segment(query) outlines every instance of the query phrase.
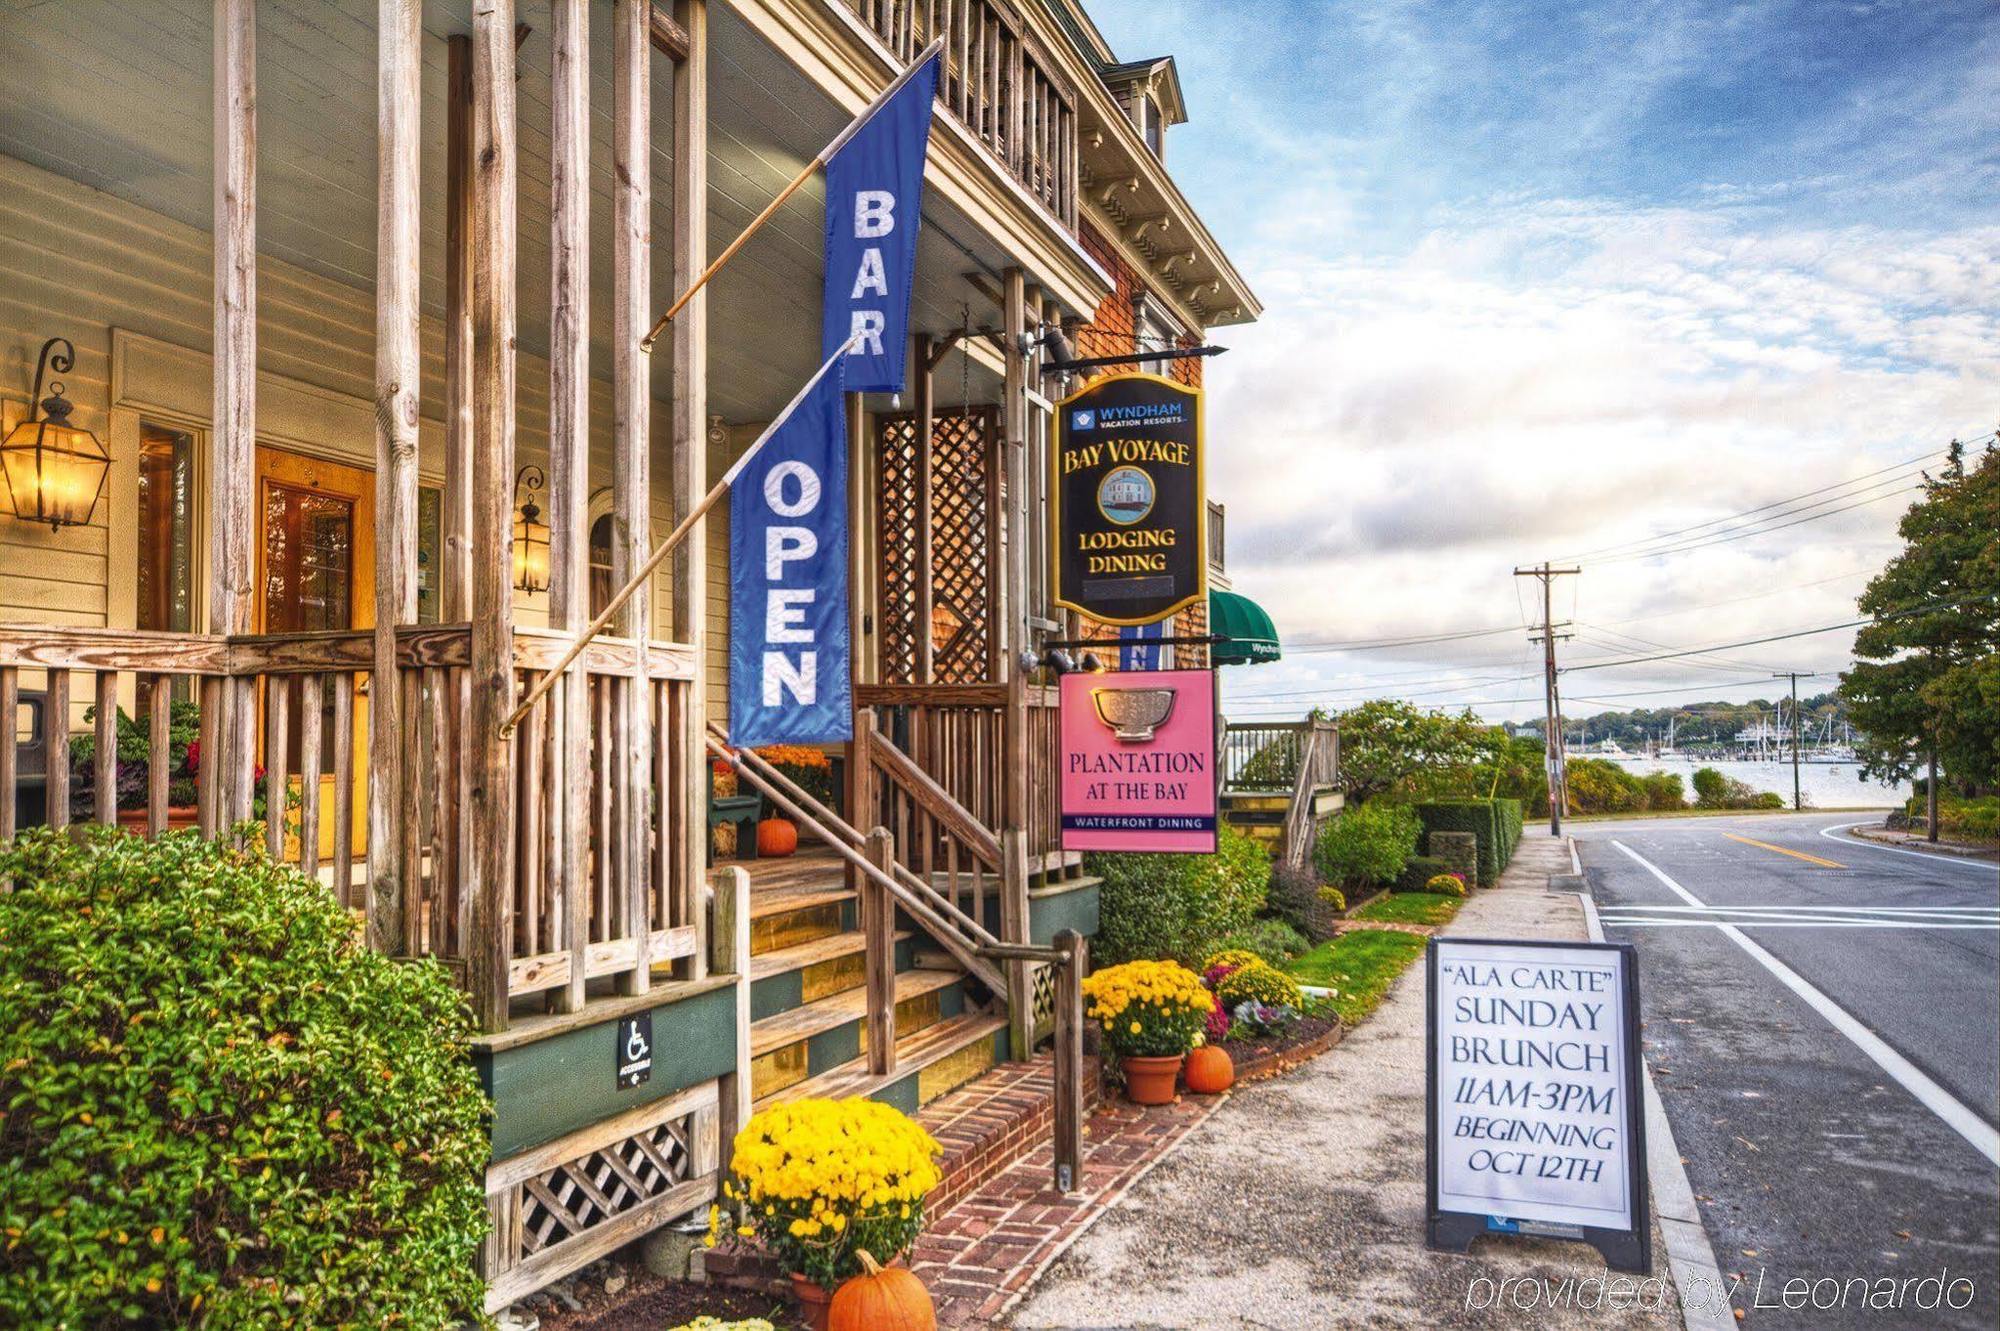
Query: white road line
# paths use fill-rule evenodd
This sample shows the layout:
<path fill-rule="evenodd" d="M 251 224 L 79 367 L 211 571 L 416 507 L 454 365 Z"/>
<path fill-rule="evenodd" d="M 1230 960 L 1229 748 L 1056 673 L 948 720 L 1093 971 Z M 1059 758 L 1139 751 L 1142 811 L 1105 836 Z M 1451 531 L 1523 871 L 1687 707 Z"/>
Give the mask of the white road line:
<path fill-rule="evenodd" d="M 1716 927 L 1858 1047 L 1866 1055 L 1996 1166 L 2000 1166 L 2000 1130 L 1995 1129 L 1827 996 L 1732 925 L 1719 923 Z M 1705 904 L 1662 870 L 1615 838 L 1611 843 L 1689 905 L 1702 908 Z"/>
<path fill-rule="evenodd" d="M 1824 911 L 1889 915 L 1928 915 L 1939 914 L 1972 915 L 1983 917 L 2000 917 L 2000 906 L 1922 906 L 1902 907 L 1880 906 L 1793 905 L 1777 906 L 1706 906 L 1698 908 L 1683 906 L 1649 904 L 1644 909 L 1650 913 L 1672 912 L 1707 913 L 1742 912 L 1765 914 L 1787 914 Z"/>
<path fill-rule="evenodd" d="M 1930 860 L 1982 871 L 2000 884 L 2000 867 L 1988 861 L 1928 852 L 1916 851 L 1885 845 L 1862 838 L 1835 835 L 1857 826 L 1868 825 L 1865 821 L 1820 828 L 1819 835 L 1845 846 L 1855 846 Z"/>

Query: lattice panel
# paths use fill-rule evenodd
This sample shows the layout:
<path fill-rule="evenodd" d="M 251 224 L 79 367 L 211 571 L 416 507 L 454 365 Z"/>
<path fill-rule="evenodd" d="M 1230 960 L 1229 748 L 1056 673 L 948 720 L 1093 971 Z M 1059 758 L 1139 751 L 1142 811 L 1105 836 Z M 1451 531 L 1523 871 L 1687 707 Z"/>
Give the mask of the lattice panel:
<path fill-rule="evenodd" d="M 928 633 L 932 652 L 932 683 L 966 683 L 986 680 L 991 604 L 987 573 L 988 520 L 987 465 L 995 419 L 993 409 L 980 406 L 963 414 L 934 416 L 930 464 L 931 568 L 924 569 L 918 532 L 919 488 L 918 426 L 913 416 L 885 416 L 878 421 L 877 505 L 880 678 L 885 683 L 919 682 L 921 633 Z M 927 578 L 932 597 L 929 625 L 917 625 L 919 589 Z"/>
<path fill-rule="evenodd" d="M 892 416 L 879 419 L 877 471 L 878 630 L 879 676 L 883 683 L 911 683 L 917 679 L 918 649 L 914 620 L 916 609 L 920 552 L 917 538 L 918 486 L 917 425 L 913 417 Z"/>
<path fill-rule="evenodd" d="M 524 1182 L 521 1201 L 522 1255 L 537 1253 L 580 1235 L 660 1194 L 691 1175 L 687 1119 L 658 1125 Z"/>
<path fill-rule="evenodd" d="M 717 1084 L 712 1080 L 489 1166 L 486 1193 L 494 1227 L 485 1244 L 483 1272 L 488 1282 L 487 1310 L 491 1312 L 583 1266 L 677 1216 L 707 1205 L 715 1193 L 720 1151 Z"/>
<path fill-rule="evenodd" d="M 1031 1006 L 1034 1037 L 1037 1041 L 1053 1035 L 1055 1004 L 1055 967 L 1047 962 L 1032 966 L 1032 989 Z"/>

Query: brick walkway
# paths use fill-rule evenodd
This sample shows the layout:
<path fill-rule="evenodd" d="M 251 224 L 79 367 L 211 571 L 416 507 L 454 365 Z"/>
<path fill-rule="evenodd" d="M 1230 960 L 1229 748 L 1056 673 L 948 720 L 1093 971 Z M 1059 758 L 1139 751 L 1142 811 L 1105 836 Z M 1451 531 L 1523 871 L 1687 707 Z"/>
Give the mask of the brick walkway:
<path fill-rule="evenodd" d="M 1115 1100 L 1100 1107 L 1087 1122 L 1082 1180 L 1077 1191 L 1066 1196 L 1052 1189 L 1052 1148 L 1044 1142 L 932 1220 L 910 1255 L 910 1264 L 933 1293 L 940 1327 L 982 1329 L 1007 1310 L 1031 1282 L 1184 1135 L 1210 1116 L 1227 1097 L 1189 1096 L 1171 1105 L 1148 1109 Z"/>

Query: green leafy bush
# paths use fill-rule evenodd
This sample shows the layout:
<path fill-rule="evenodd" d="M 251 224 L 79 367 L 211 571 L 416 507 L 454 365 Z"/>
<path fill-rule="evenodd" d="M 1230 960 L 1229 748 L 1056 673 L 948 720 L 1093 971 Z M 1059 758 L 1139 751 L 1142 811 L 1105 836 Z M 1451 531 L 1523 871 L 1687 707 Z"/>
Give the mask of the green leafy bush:
<path fill-rule="evenodd" d="M 1975 799 L 1940 799 L 1939 821 L 1940 835 L 1981 840 L 2000 839 L 2000 796 L 1987 796 Z M 1920 798 L 1912 802 L 1919 817 L 1926 815 L 1925 802 Z"/>
<path fill-rule="evenodd" d="M 1376 802 L 1350 809 L 1329 821 L 1321 831 L 1314 853 L 1315 864 L 1325 882 L 1342 887 L 1366 886 L 1393 883 L 1416 850 L 1423 826 L 1412 806 Z"/>
<path fill-rule="evenodd" d="M 467 1053 L 470 1014 L 438 965 L 383 959 L 364 948 L 353 920 L 321 886 L 248 850 L 177 833 L 154 842 L 94 828 L 77 839 L 39 829 L 0 849 L 0 875 L 15 883 L 0 905 L 0 1231 L 0 1324 L 81 1328 L 132 1325 L 232 1328 L 434 1328 L 478 1315 L 484 1290 L 473 1265 L 484 1230 L 485 1100 Z"/>
<path fill-rule="evenodd" d="M 1336 912 L 1344 912 L 1347 908 L 1347 902 L 1345 894 L 1339 888 L 1328 885 L 1323 885 L 1318 888 L 1318 899 Z"/>
<path fill-rule="evenodd" d="M 1267 852 L 1249 836 L 1226 826 L 1219 830 L 1217 852 L 1212 855 L 1097 853 L 1086 857 L 1086 872 L 1102 877 L 1100 931 L 1092 946 L 1094 956 L 1108 963 L 1147 958 L 1170 958 L 1192 965 L 1216 945 L 1216 940 L 1248 925 L 1265 906 L 1272 865 Z"/>
<path fill-rule="evenodd" d="M 1223 937 L 1220 941 L 1227 950 L 1246 951 L 1265 962 L 1277 967 L 1309 949 L 1311 943 L 1303 933 L 1285 920 L 1276 918 L 1262 918 Z"/>
<path fill-rule="evenodd" d="M 1750 786 L 1711 767 L 1702 767 L 1693 774 L 1693 784 L 1696 795 L 1696 807 L 1704 809 L 1767 809 L 1784 808 L 1786 801 L 1776 792 L 1759 792 Z"/>
<path fill-rule="evenodd" d="M 1261 961 L 1241 967 L 1222 979 L 1215 991 L 1225 1006 L 1233 1012 L 1238 1005 L 1247 1001 L 1270 1007 L 1302 1007 L 1303 996 L 1296 979 Z"/>

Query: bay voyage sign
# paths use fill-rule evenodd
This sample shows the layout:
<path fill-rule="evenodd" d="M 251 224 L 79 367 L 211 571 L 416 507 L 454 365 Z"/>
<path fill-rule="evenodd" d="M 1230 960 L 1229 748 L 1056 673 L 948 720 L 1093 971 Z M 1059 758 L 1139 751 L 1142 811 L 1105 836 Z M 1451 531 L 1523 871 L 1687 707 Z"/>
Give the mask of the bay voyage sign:
<path fill-rule="evenodd" d="M 1481 1233 L 1519 1233 L 1584 1241 L 1598 1247 L 1613 1270 L 1651 1271 L 1650 1224 L 1640 1086 L 1636 955 L 1630 944 L 1432 938 L 1428 947 L 1427 1120 L 1428 1244 L 1461 1252 Z"/>
<path fill-rule="evenodd" d="M 1052 589 L 1054 602 L 1105 624 L 1124 626 L 1154 623 L 1206 597 L 1206 513 L 1201 390 L 1152 374 L 1132 373 L 1097 378 L 1057 405 L 1056 445 L 1052 454 Z"/>
<path fill-rule="evenodd" d="M 1059 803 L 1061 849 L 1213 854 L 1217 843 L 1217 786 L 1215 772 L 1216 694 L 1212 669 L 1063 674 L 1059 687 L 1060 772 Z"/>

